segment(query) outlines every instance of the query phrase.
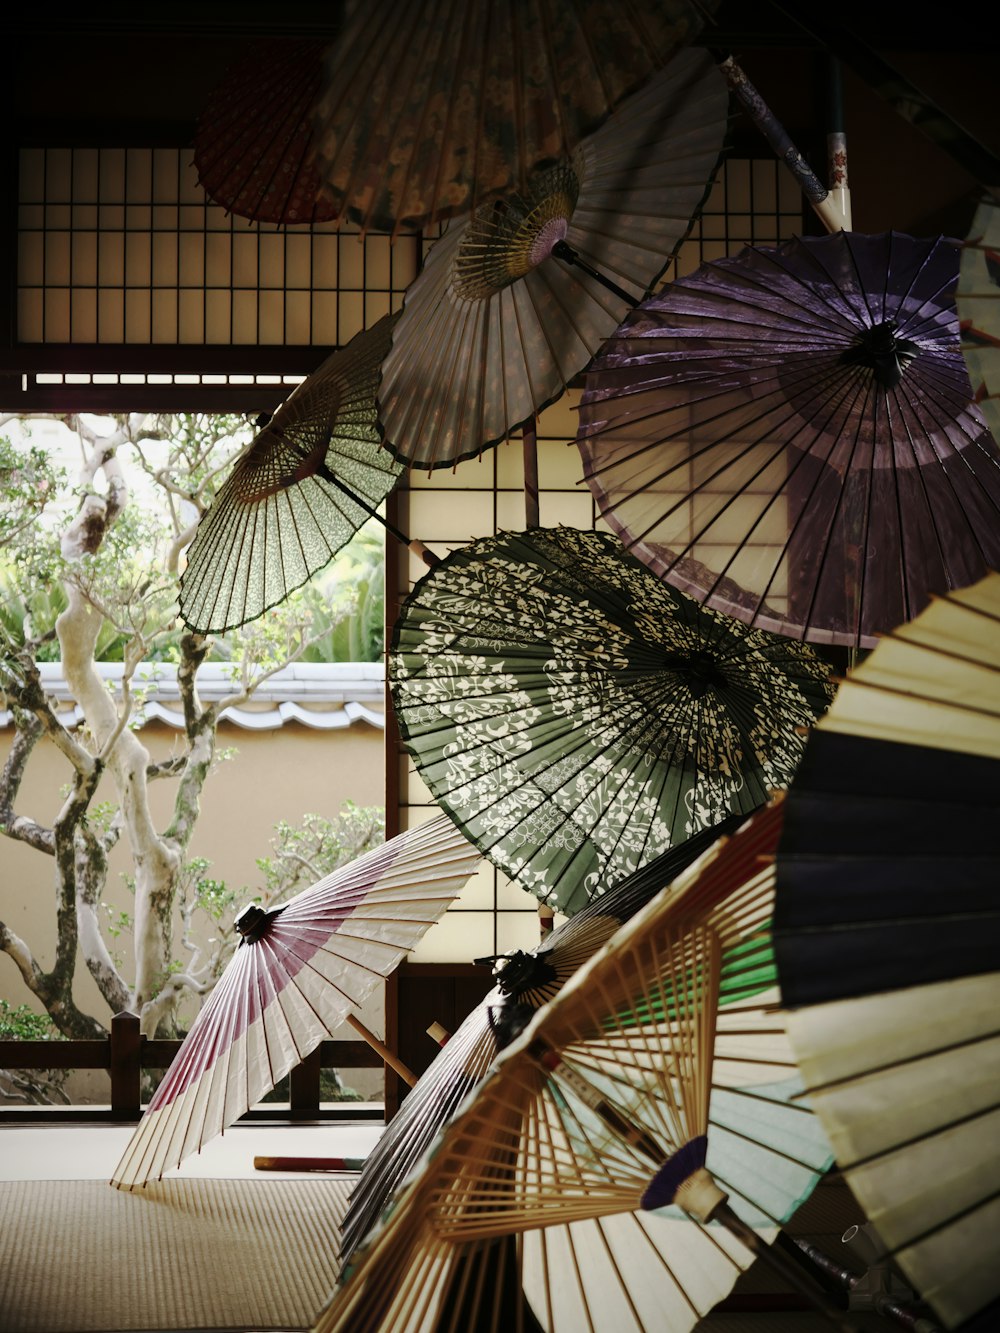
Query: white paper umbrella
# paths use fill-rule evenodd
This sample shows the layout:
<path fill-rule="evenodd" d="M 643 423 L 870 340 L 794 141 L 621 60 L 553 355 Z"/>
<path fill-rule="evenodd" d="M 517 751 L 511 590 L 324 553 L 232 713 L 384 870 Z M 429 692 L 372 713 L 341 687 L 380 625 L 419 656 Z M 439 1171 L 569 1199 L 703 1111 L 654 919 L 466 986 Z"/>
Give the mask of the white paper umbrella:
<path fill-rule="evenodd" d="M 535 174 L 527 191 L 483 206 L 468 219 L 453 222 L 431 249 L 424 268 L 407 293 L 379 391 L 379 414 L 389 449 L 403 462 L 420 467 L 450 467 L 502 439 L 563 391 L 661 274 L 687 232 L 709 184 L 722 145 L 728 100 L 724 79 L 706 52 L 684 52 L 630 99 L 571 157 Z M 559 257 L 567 245 L 590 267 L 590 272 Z M 611 280 L 616 290 L 610 292 L 592 272 Z"/>
<path fill-rule="evenodd" d="M 1000 1275 L 996 1239 L 1000 1225 L 1000 904 L 1000 852 L 1000 575 L 992 574 L 978 584 L 935 601 L 917 619 L 888 636 L 842 686 L 828 718 L 811 739 L 787 801 L 785 832 L 779 850 L 775 941 L 790 1036 L 814 1109 L 827 1130 L 843 1174 L 885 1245 L 912 1284 L 950 1329 L 977 1315 L 977 1328 L 994 1328 L 1000 1315 Z"/>
<path fill-rule="evenodd" d="M 768 926 L 773 897 L 773 870 L 760 865 L 775 845 L 781 810 L 773 806 L 713 850 L 634 918 L 529 1022 L 444 1133 L 387 1224 L 359 1258 L 353 1276 L 316 1325 L 322 1331 L 410 1330 L 449 1326 L 442 1316 L 461 1311 L 465 1327 L 513 1328 L 492 1270 L 509 1263 L 507 1288 L 518 1279 L 536 1325 L 556 1333 L 584 1328 L 683 1332 L 722 1297 L 812 1188 L 830 1157 L 820 1125 L 795 1096 L 800 1088 L 777 1003 Z"/>
<path fill-rule="evenodd" d="M 192 1026 L 113 1174 L 112 1184 L 131 1189 L 161 1175 L 241 1116 L 364 1002 L 442 914 L 476 869 L 480 856 L 447 818 L 441 817 L 390 840 L 275 909 L 246 908 L 236 923 L 244 939 Z"/>

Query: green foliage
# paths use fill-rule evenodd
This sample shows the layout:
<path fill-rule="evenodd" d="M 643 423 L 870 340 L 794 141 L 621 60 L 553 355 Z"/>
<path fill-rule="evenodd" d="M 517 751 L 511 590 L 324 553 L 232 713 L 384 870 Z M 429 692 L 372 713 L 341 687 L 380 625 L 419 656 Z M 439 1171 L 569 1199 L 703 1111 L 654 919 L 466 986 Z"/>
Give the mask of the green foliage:
<path fill-rule="evenodd" d="M 46 520 L 65 491 L 66 485 L 65 471 L 54 463 L 46 450 L 28 441 L 18 444 L 0 435 L 0 548 L 10 559 L 10 553 L 16 551 L 26 577 L 44 584 L 50 572 L 50 562 L 58 551 L 47 531 L 52 526 Z"/>
<path fill-rule="evenodd" d="M 385 813 L 382 807 L 360 807 L 348 800 L 333 820 L 316 814 L 306 814 L 298 827 L 281 820 L 275 826 L 275 835 L 271 840 L 272 855 L 258 858 L 256 863 L 263 878 L 263 900 L 270 905 L 281 901 L 291 894 L 340 868 L 384 840 Z"/>
<path fill-rule="evenodd" d="M 197 907 L 216 922 L 220 922 L 228 915 L 232 914 L 237 902 L 238 895 L 221 880 L 201 876 L 196 879 L 194 886 L 194 896 Z"/>
<path fill-rule="evenodd" d="M 23 1071 L 0 1069 L 0 1100 L 39 1104 L 69 1103 L 65 1090 L 70 1071 L 64 1069 Z M 14 1005 L 0 998 L 0 1039 L 11 1040 L 58 1042 L 65 1040 L 48 1015 L 35 1012 L 26 1004 Z"/>
<path fill-rule="evenodd" d="M 311 615 L 311 644 L 304 654 L 304 661 L 373 662 L 382 660 L 384 649 L 384 533 L 380 526 L 369 523 L 357 533 L 353 540 L 337 555 L 331 565 L 301 591 L 299 596 Z M 349 610 L 337 617 L 337 597 L 350 597 Z"/>
<path fill-rule="evenodd" d="M 242 418 L 181 415 L 100 421 L 87 416 L 10 426 L 10 439 L 0 439 L 0 638 L 15 683 L 18 659 L 59 660 L 57 629 L 89 647 L 88 630 L 100 624 L 94 655 L 97 661 L 179 662 L 184 629 L 177 614 L 178 569 L 199 513 L 204 512 L 252 431 Z M 310 814 L 300 825 L 278 824 L 256 890 L 215 877 L 207 859 L 194 857 L 170 873 L 146 917 L 154 931 L 142 943 L 156 948 L 167 1024 L 175 992 L 187 1002 L 218 975 L 234 948 L 230 920 L 252 895 L 273 904 L 329 873 L 384 839 L 384 812 L 348 806 L 333 820 Z M 230 664 L 235 687 L 252 689 L 256 678 L 291 661 L 374 661 L 383 657 L 383 531 L 369 526 L 308 586 L 243 630 L 212 640 L 209 654 Z M 114 803 L 94 801 L 72 829 L 80 847 L 130 850 L 118 837 L 127 822 Z M 102 901 L 102 927 L 118 976 L 105 992 L 128 990 L 126 955 L 131 953 L 136 914 Z M 205 772 L 193 749 L 153 767 L 149 775 L 165 780 L 183 774 L 194 789 Z M 65 455 L 71 469 L 75 450 L 87 482 L 76 487 L 54 460 Z M 129 725 L 137 725 L 142 699 L 150 688 L 137 676 L 131 688 L 135 707 Z M 93 751 L 96 743 L 85 724 L 73 732 L 78 742 Z M 136 894 L 135 864 L 121 876 L 128 891 Z M 210 761 L 209 772 L 228 755 L 220 749 Z M 24 1006 L 9 1021 L 29 1023 Z M 167 983 L 177 971 L 185 975 L 175 987 Z M 59 620 L 71 605 L 79 614 Z"/>
<path fill-rule="evenodd" d="M 15 644 L 43 640 L 35 656 L 41 661 L 59 660 L 54 624 L 68 602 L 64 582 L 73 581 L 105 614 L 94 657 L 101 661 L 122 661 L 128 641 L 138 634 L 144 642 L 146 660 L 177 662 L 183 626 L 176 616 L 177 577 L 167 572 L 169 548 L 189 526 L 197 505 L 207 504 L 229 471 L 228 462 L 250 438 L 247 424 L 239 417 L 186 414 L 167 419 L 168 440 L 144 439 L 118 450 L 124 466 L 136 465 L 152 484 L 139 489 L 104 536 L 97 552 L 67 563 L 60 551 L 59 532 L 83 498 L 44 450 L 28 440 L 14 443 L 0 437 L 0 622 Z M 383 653 L 384 581 L 384 533 L 379 523 L 368 523 L 323 572 L 279 607 L 243 629 L 213 640 L 210 658 L 237 663 L 245 658 L 264 671 L 306 638 L 302 661 L 379 661 Z"/>
<path fill-rule="evenodd" d="M 131 914 L 106 902 L 102 902 L 101 906 L 105 914 L 105 928 L 111 938 L 117 939 L 123 934 L 132 932 L 134 925 L 134 920 Z"/>
<path fill-rule="evenodd" d="M 56 581 L 62 561 L 48 519 L 66 486 L 65 472 L 54 465 L 45 450 L 30 443 L 17 445 L 0 436 L 0 624 L 13 645 L 23 645 L 26 639 L 40 640 L 52 634 L 56 617 L 66 605 L 65 594 Z M 44 642 L 37 653 L 39 660 L 51 660 L 59 654 L 56 645 Z"/>
<path fill-rule="evenodd" d="M 48 1014 L 35 1013 L 27 1004 L 12 1005 L 4 999 L 0 999 L 0 1039 L 57 1041 L 63 1039 Z"/>

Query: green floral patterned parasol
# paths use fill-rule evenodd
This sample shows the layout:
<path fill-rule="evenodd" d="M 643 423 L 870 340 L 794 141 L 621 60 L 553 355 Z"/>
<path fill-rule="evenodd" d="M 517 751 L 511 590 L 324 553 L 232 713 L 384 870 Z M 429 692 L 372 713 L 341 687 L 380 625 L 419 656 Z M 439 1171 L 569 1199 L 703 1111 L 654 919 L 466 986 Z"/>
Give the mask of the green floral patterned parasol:
<path fill-rule="evenodd" d="M 390 662 L 392 696 L 404 741 L 433 795 L 486 856 L 537 897 L 571 914 L 596 894 L 700 830 L 732 814 L 751 812 L 793 776 L 804 743 L 800 730 L 823 712 L 833 695 L 827 665 L 806 645 L 757 630 L 702 606 L 657 579 L 610 535 L 562 528 L 499 534 L 453 552 L 415 586 L 396 625 Z"/>

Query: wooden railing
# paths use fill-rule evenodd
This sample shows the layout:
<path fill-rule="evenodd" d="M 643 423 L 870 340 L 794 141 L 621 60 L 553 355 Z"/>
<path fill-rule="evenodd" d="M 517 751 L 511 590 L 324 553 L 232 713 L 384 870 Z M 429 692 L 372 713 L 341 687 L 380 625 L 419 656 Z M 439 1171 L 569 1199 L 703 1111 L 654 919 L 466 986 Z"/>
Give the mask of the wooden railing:
<path fill-rule="evenodd" d="M 0 1119 L 137 1120 L 141 1114 L 141 1079 L 143 1070 L 167 1068 L 179 1048 L 180 1040 L 151 1039 L 140 1033 L 138 1016 L 124 1012 L 113 1017 L 107 1039 L 54 1041 L 0 1039 L 0 1070 L 107 1070 L 110 1075 L 110 1107 L 43 1107 L 13 1103 L 0 1103 Z M 383 1067 L 380 1056 L 364 1041 L 326 1040 L 290 1073 L 289 1105 L 254 1109 L 244 1118 L 259 1119 L 289 1118 L 293 1119 L 382 1117 L 382 1110 L 366 1111 L 351 1102 L 338 1103 L 335 1108 L 320 1107 L 320 1077 L 323 1068 L 349 1069 Z"/>

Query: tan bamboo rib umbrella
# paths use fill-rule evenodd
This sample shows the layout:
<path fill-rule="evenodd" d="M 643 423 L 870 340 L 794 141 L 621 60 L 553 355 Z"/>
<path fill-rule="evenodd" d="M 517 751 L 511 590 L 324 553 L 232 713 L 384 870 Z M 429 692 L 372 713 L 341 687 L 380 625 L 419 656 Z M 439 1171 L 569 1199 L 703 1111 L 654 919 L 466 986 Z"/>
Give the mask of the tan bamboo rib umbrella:
<path fill-rule="evenodd" d="M 375 401 L 383 360 L 389 349 L 394 317 L 387 316 L 334 353 L 293 392 L 245 450 L 198 525 L 181 578 L 180 613 L 185 622 L 199 633 L 220 632 L 253 620 L 280 602 L 327 563 L 377 510 L 403 471 L 381 447 Z"/>
<path fill-rule="evenodd" d="M 501 1046 L 510 1021 L 525 1005 L 536 1009 L 553 998 L 577 968 L 589 959 L 628 919 L 671 882 L 720 837 L 734 830 L 743 820 L 732 817 L 664 853 L 649 865 L 617 884 L 552 931 L 539 947 L 527 954 L 520 951 L 494 960 L 498 984 L 464 1020 L 405 1099 L 364 1163 L 342 1226 L 342 1259 L 348 1260 L 430 1145 L 436 1133 L 450 1120 L 465 1097 L 486 1075 Z"/>
<path fill-rule="evenodd" d="M 516 1278 L 536 1322 L 553 1333 L 586 1328 L 683 1332 L 719 1300 L 810 1190 L 829 1161 L 829 1150 L 816 1119 L 795 1099 L 799 1085 L 779 1009 L 768 928 L 774 883 L 770 859 L 780 826 L 780 806 L 772 806 L 702 857 L 684 876 L 628 923 L 527 1025 L 439 1139 L 413 1183 L 316 1325 L 324 1333 L 430 1329 L 457 1307 L 488 1329 L 511 1328 L 509 1309 L 479 1304 L 499 1294 L 488 1273 L 497 1262 L 509 1263 L 507 1289 Z"/>

